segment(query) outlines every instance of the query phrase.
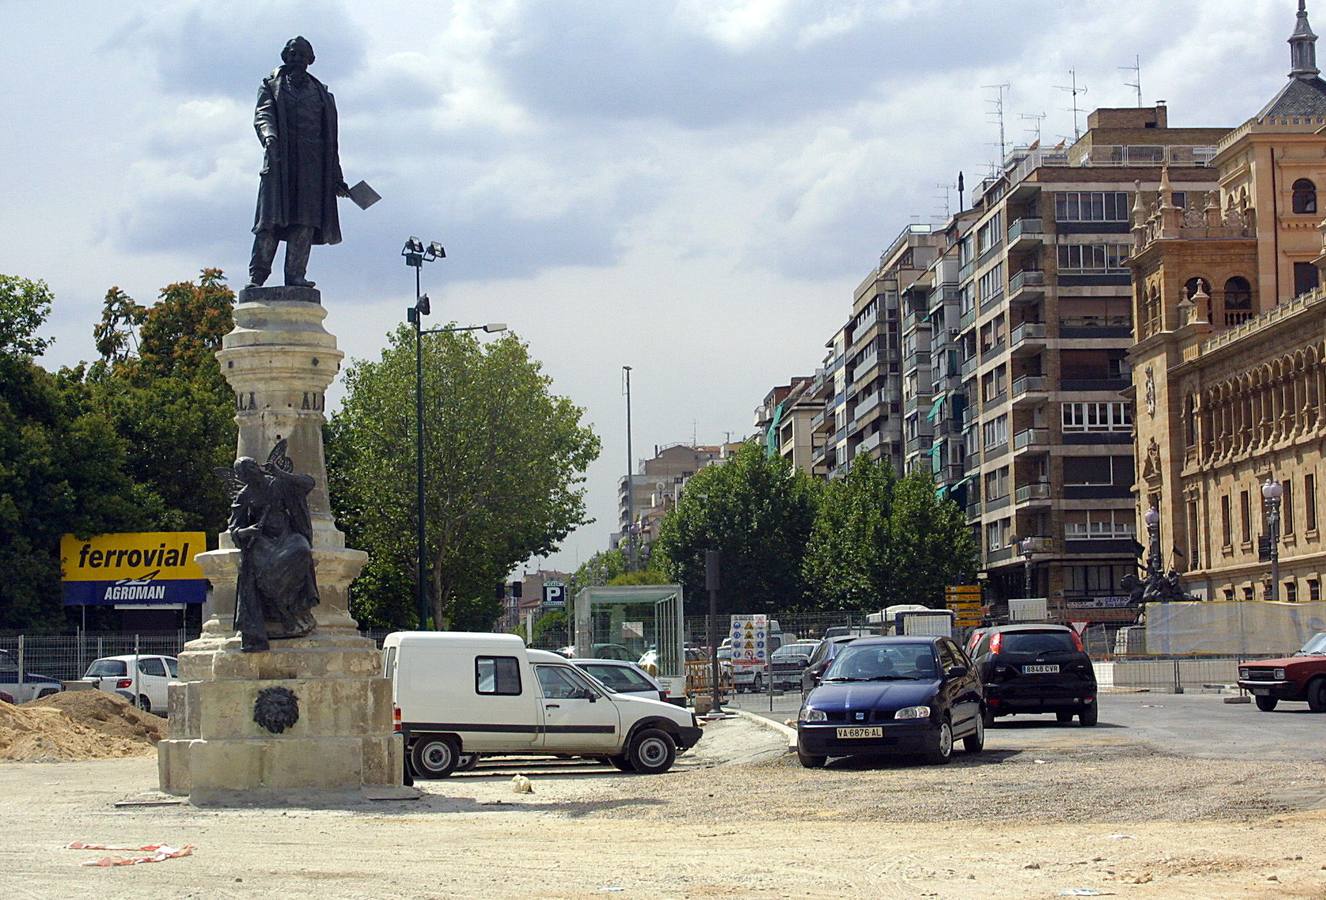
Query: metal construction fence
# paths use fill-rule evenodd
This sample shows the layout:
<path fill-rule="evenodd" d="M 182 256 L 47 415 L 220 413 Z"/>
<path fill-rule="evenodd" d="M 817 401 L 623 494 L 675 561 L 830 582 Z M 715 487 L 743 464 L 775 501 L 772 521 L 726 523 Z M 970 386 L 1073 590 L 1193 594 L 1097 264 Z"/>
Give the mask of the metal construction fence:
<path fill-rule="evenodd" d="M 0 646 L 25 672 L 68 681 L 80 679 L 92 661 L 104 657 L 136 654 L 177 656 L 187 641 L 198 635 L 182 629 L 165 632 L 114 632 L 62 634 L 20 634 L 0 635 Z"/>

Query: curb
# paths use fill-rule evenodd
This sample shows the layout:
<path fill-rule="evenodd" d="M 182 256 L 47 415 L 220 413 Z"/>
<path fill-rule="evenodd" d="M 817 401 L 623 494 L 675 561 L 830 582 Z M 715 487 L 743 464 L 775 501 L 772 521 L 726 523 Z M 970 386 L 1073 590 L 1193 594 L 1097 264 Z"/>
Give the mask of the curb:
<path fill-rule="evenodd" d="M 788 740 L 789 749 L 795 747 L 797 734 L 795 729 L 783 724 L 748 711 L 736 708 L 726 710 L 742 718 L 773 729 L 783 734 Z"/>

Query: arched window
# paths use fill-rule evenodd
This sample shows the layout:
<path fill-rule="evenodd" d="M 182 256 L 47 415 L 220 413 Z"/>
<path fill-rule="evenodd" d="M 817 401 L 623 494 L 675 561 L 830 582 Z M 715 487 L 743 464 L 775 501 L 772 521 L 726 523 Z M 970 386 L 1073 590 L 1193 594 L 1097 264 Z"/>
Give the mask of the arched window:
<path fill-rule="evenodd" d="M 1292 209 L 1295 214 L 1315 214 L 1317 210 L 1317 198 L 1315 185 L 1310 179 L 1299 179 L 1292 184 Z"/>
<path fill-rule="evenodd" d="M 1251 287 L 1247 279 L 1239 276 L 1228 278 L 1224 286 L 1223 306 L 1226 326 L 1235 326 L 1247 321 L 1253 317 Z"/>

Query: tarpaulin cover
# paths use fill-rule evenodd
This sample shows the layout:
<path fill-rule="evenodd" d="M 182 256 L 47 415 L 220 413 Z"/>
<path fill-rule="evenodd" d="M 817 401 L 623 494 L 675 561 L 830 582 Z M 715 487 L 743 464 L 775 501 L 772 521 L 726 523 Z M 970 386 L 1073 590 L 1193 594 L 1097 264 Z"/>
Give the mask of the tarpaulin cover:
<path fill-rule="evenodd" d="M 1298 649 L 1316 633 L 1326 631 L 1326 602 L 1207 601 L 1203 602 L 1146 603 L 1146 650 L 1149 655 L 1207 654 L 1211 655 L 1270 654 L 1289 654 Z"/>

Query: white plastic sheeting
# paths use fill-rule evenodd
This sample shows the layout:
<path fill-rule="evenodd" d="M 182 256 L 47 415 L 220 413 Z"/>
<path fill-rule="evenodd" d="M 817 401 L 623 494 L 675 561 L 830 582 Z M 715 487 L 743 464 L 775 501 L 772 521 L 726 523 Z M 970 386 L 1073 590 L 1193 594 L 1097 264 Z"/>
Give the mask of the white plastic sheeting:
<path fill-rule="evenodd" d="M 1299 649 L 1312 635 L 1326 630 L 1326 602 L 1293 603 L 1256 601 L 1147 603 L 1145 613 L 1147 654 L 1155 656 L 1192 655 L 1250 655 L 1287 654 Z"/>

